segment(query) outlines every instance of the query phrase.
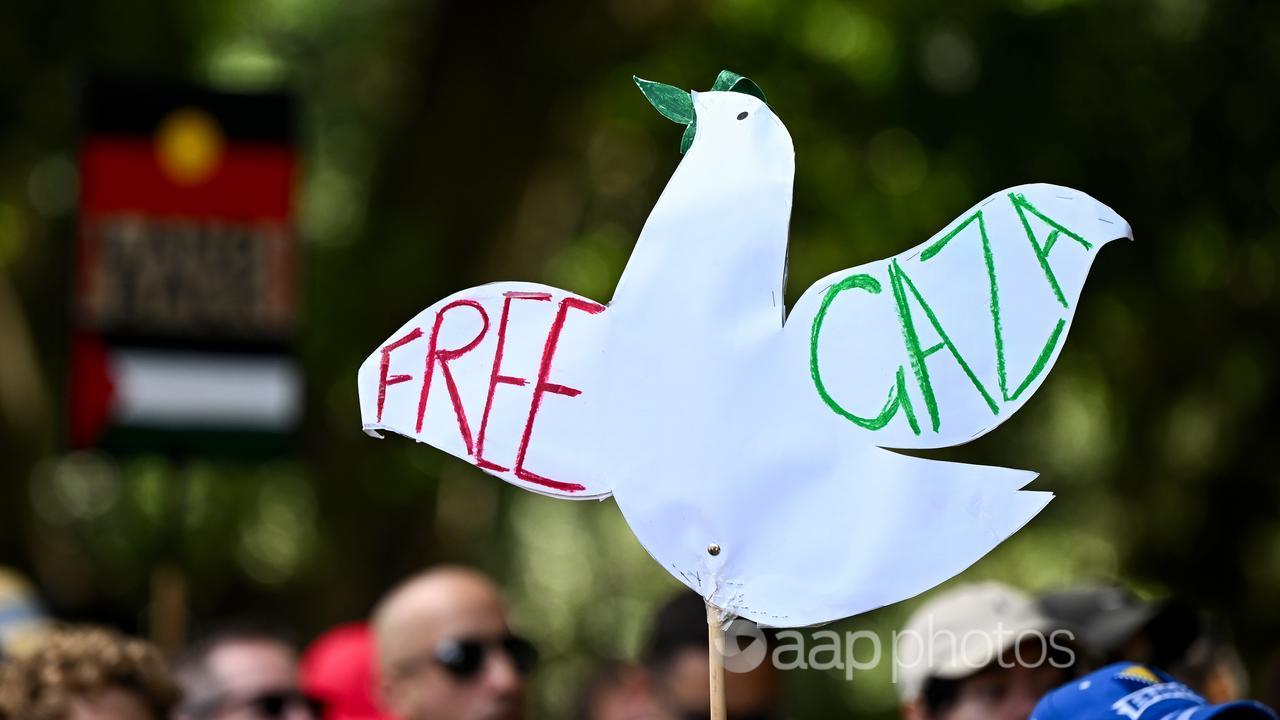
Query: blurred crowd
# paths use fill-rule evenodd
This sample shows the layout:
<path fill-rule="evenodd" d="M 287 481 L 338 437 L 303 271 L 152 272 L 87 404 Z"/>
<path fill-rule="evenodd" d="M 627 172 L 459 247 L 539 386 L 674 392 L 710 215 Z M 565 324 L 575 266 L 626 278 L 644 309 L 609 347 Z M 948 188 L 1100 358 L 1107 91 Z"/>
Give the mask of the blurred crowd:
<path fill-rule="evenodd" d="M 526 716 L 529 685 L 537 682 L 538 650 L 511 625 L 499 583 L 479 571 L 461 566 L 434 566 L 388 590 L 367 618 L 335 626 L 300 649 L 285 627 L 253 622 L 228 623 L 198 638 L 174 657 L 165 657 L 155 645 L 109 628 L 61 623 L 43 613 L 35 590 L 19 576 L 0 567 L 0 720 L 517 720 Z M 997 582 L 955 585 L 928 595 L 898 634 L 890 661 L 903 720 L 1088 720 L 1095 717 L 1141 720 L 1276 719 L 1270 708 L 1280 692 L 1276 663 L 1254 676 L 1267 679 L 1251 693 L 1250 675 L 1230 641 L 1208 615 L 1173 599 L 1144 600 L 1122 586 L 1104 585 L 1072 588 L 1033 596 Z M 689 720 L 709 717 L 708 612 L 702 598 L 686 592 L 671 599 L 654 614 L 642 658 L 597 660 L 593 675 L 580 691 L 574 720 Z M 781 654 L 784 632 L 751 628 L 728 636 L 764 646 L 749 664 L 725 662 L 728 719 L 779 720 L 790 716 Z M 727 644 L 724 657 L 749 655 Z"/>

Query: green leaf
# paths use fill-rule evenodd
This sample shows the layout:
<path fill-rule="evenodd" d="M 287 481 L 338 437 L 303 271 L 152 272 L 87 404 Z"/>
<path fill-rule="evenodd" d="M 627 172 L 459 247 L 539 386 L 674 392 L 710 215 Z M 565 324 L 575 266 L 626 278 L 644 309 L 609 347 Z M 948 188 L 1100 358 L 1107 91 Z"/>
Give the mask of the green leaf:
<path fill-rule="evenodd" d="M 674 86 L 646 80 L 633 76 L 633 79 L 641 91 L 653 106 L 665 117 L 675 122 L 688 125 L 694 121 L 695 116 L 691 94 Z"/>
<path fill-rule="evenodd" d="M 693 142 L 696 132 L 696 119 L 688 125 L 681 138 L 680 151 L 681 154 L 685 154 Z"/>
<path fill-rule="evenodd" d="M 712 87 L 712 91 L 731 91 L 751 95 L 767 103 L 767 97 L 761 88 L 754 82 L 732 71 L 726 69 L 721 71 Z"/>
<path fill-rule="evenodd" d="M 732 91 L 733 85 L 744 77 L 732 71 L 725 69 L 720 72 L 712 86 L 711 91 Z"/>

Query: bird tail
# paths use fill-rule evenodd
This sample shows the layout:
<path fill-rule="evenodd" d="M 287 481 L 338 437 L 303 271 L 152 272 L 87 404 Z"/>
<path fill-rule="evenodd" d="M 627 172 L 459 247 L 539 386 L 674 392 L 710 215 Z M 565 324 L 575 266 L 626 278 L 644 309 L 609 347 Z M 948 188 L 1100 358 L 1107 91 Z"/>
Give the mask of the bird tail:
<path fill-rule="evenodd" d="M 914 498 L 916 511 L 901 513 L 896 534 L 904 541 L 882 546 L 880 557 L 870 558 L 864 576 L 875 589 L 859 612 L 913 597 L 963 572 L 1023 527 L 1054 498 L 1052 492 L 1023 490 L 1038 474 L 1031 471 L 912 458 L 904 458 L 907 462 L 899 476 L 906 494 Z"/>
<path fill-rule="evenodd" d="M 761 537 L 759 541 L 777 547 L 796 541 L 784 570 L 758 574 L 719 600 L 725 608 L 764 624 L 793 627 L 818 624 L 876 609 L 918 595 L 962 572 L 1026 524 L 1053 499 L 1052 493 L 1021 490 L 1037 475 L 1029 471 L 934 461 L 878 450 L 847 471 L 833 473 L 813 487 L 796 487 L 793 495 L 770 499 L 772 519 L 804 537 Z M 796 602 L 795 587 L 804 587 L 803 602 Z M 771 608 L 773 614 L 761 614 L 760 608 Z"/>

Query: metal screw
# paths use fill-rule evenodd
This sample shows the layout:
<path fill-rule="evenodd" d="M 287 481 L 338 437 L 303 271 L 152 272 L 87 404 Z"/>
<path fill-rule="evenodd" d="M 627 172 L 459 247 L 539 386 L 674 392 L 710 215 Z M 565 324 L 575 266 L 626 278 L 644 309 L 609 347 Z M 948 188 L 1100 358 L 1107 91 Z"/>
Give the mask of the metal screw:
<path fill-rule="evenodd" d="M 717 556 L 721 553 L 721 548 L 719 544 L 715 543 L 710 543 L 707 548 L 707 552 L 712 556 Z"/>

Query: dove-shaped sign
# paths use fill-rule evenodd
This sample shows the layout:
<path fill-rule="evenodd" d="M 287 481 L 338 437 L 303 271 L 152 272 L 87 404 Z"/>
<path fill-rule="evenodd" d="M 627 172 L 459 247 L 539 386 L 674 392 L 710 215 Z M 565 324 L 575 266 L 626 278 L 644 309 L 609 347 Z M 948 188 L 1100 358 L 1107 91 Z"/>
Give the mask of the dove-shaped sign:
<path fill-rule="evenodd" d="M 387 429 L 449 452 L 519 487 L 564 499 L 615 498 L 638 540 L 669 572 L 720 609 L 767 625 L 797 627 L 843 618 L 916 595 L 962 571 L 1030 520 L 1053 496 L 1021 489 L 1036 476 L 1033 472 L 918 459 L 889 450 L 945 447 L 969 441 L 1004 422 L 1037 390 L 1059 354 L 1093 257 L 1110 240 L 1131 237 L 1127 223 L 1107 206 L 1076 190 L 1045 184 L 1017 186 L 984 199 L 923 244 L 894 257 L 831 274 L 811 286 L 787 314 L 783 296 L 794 166 L 792 138 L 753 83 L 726 70 L 712 91 L 699 93 L 636 80 L 662 114 L 687 125 L 686 154 L 652 211 L 608 305 L 545 285 L 507 281 L 464 290 L 429 306 L 379 345 L 358 371 L 363 428 L 372 435 Z"/>

